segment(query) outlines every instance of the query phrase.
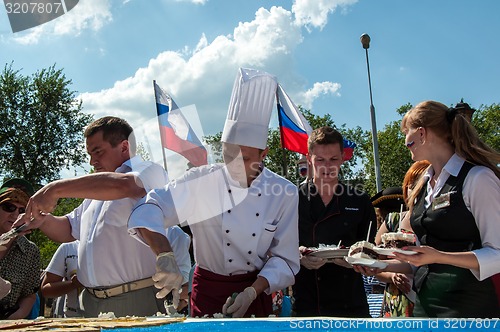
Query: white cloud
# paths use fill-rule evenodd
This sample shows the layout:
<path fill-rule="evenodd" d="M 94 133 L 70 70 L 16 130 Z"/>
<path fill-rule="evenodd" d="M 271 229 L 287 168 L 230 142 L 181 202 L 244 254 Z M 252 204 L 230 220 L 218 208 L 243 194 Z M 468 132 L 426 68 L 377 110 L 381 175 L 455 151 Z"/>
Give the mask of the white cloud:
<path fill-rule="evenodd" d="M 313 27 L 322 29 L 328 23 L 328 15 L 333 12 L 339 7 L 345 10 L 347 6 L 355 4 L 358 0 L 296 0 L 292 7 L 292 11 L 295 16 L 297 24 L 308 28 L 312 26 Z"/>
<path fill-rule="evenodd" d="M 191 3 L 203 5 L 209 1 L 207 0 L 174 0 L 177 2 L 189 2 Z"/>
<path fill-rule="evenodd" d="M 156 80 L 163 89 L 171 94 L 180 106 L 195 104 L 205 131 L 211 134 L 222 130 L 226 114 L 233 81 L 238 67 L 245 66 L 267 70 L 280 78 L 281 74 L 289 71 L 288 65 L 292 51 L 302 40 L 301 29 L 294 24 L 290 12 L 280 7 L 274 7 L 268 10 L 262 8 L 257 11 L 253 21 L 240 23 L 229 36 L 218 36 L 210 44 L 204 34 L 202 35 L 191 57 L 180 52 L 166 51 L 161 53 L 144 67 L 139 69 L 131 76 L 115 83 L 113 87 L 100 91 L 81 94 L 85 111 L 93 114 L 97 117 L 108 115 L 116 115 L 128 119 L 132 123 L 139 124 L 155 116 L 155 110 L 152 80 Z"/>
<path fill-rule="evenodd" d="M 113 115 L 126 118 L 135 129 L 145 124 L 149 127 L 144 130 L 157 137 L 156 111 L 152 81 L 155 80 L 166 92 L 170 93 L 180 108 L 192 105 L 195 115 L 191 118 L 199 119 L 200 125 L 195 130 L 200 137 L 206 134 L 215 134 L 223 129 L 232 87 L 238 67 L 247 67 L 265 70 L 275 75 L 293 100 L 307 108 L 311 106 L 315 99 L 322 95 L 335 94 L 339 95 L 340 84 L 329 82 L 315 83 L 312 89 L 304 92 L 304 87 L 296 83 L 303 80 L 291 71 L 293 63 L 293 52 L 303 39 L 301 26 L 296 23 L 291 12 L 279 7 L 273 7 L 269 10 L 262 8 L 256 11 L 254 20 L 247 22 L 240 22 L 230 35 L 220 35 L 210 42 L 203 33 L 194 49 L 188 46 L 178 51 L 165 51 L 160 53 L 145 66 L 139 69 L 129 77 L 115 83 L 113 87 L 97 92 L 81 93 L 84 111 L 95 115 L 96 118 L 108 115 Z"/>
<path fill-rule="evenodd" d="M 21 33 L 15 34 L 14 41 L 23 44 L 36 44 L 40 38 L 47 35 L 78 35 L 85 30 L 89 30 L 98 31 L 106 24 L 112 21 L 111 8 L 110 0 L 85 0 L 78 3 L 74 8 L 63 15 L 51 21 Z"/>
<path fill-rule="evenodd" d="M 202 36 L 199 41 L 195 49 L 194 53 L 195 53 L 207 47 L 208 45 L 208 41 L 205 34 L 203 32 Z"/>
<path fill-rule="evenodd" d="M 341 84 L 326 81 L 324 82 L 318 82 L 314 83 L 313 88 L 309 89 L 305 92 L 304 92 L 302 96 L 303 102 L 301 105 L 307 109 L 311 109 L 314 101 L 316 99 L 321 95 L 325 95 L 332 94 L 340 97 L 340 92 Z"/>

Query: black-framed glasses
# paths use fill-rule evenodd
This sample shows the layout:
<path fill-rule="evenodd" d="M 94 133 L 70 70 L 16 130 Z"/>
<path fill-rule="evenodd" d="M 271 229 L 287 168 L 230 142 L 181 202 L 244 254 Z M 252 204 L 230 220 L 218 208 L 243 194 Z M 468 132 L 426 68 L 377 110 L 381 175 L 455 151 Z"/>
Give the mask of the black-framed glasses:
<path fill-rule="evenodd" d="M 25 207 L 18 207 L 15 205 L 11 203 L 7 202 L 0 204 L 1 208 L 6 212 L 11 213 L 17 210 L 18 210 L 19 214 L 22 214 L 26 212 L 26 211 Z"/>

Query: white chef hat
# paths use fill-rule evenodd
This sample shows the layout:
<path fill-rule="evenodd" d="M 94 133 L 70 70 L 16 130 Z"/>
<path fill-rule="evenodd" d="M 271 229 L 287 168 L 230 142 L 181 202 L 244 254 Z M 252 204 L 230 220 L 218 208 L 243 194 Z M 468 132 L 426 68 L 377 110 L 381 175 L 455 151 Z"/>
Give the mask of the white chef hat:
<path fill-rule="evenodd" d="M 265 149 L 267 145 L 268 131 L 270 118 L 275 102 L 275 98 L 278 84 L 276 77 L 266 72 L 253 69 L 240 68 L 234 84 L 227 117 L 223 131 L 221 141 L 227 143 Z"/>

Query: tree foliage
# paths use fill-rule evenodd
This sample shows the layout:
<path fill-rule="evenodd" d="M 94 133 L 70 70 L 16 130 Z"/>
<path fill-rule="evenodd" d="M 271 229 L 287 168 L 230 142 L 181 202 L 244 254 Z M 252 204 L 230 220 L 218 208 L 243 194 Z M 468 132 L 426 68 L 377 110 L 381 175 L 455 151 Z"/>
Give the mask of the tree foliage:
<path fill-rule="evenodd" d="M 482 105 L 473 115 L 472 123 L 478 133 L 479 137 L 488 145 L 495 150 L 500 153 L 500 104 L 493 104 L 489 106 Z"/>
<path fill-rule="evenodd" d="M 58 179 L 63 168 L 80 165 L 86 161 L 86 154 L 83 145 L 82 135 L 84 127 L 91 122 L 93 117 L 82 113 L 82 102 L 75 99 L 75 92 L 70 90 L 71 80 L 67 79 L 61 69 L 56 69 L 55 65 L 38 71 L 34 74 L 29 76 L 22 75 L 19 70 L 13 69 L 12 63 L 6 65 L 0 75 L 0 120 L 3 124 L 0 128 L 0 170 L 4 178 L 23 178 L 32 183 L 35 188 L 46 182 Z M 42 266 L 46 268 L 59 244 L 50 240 L 37 229 L 27 236 L 32 241 L 36 243 L 41 252 Z M 62 199 L 54 214 L 63 215 L 69 212 L 79 205 L 80 200 L 72 199 Z"/>
<path fill-rule="evenodd" d="M 406 172 L 413 162 L 410 153 L 405 145 L 405 138 L 400 129 L 402 117 L 412 106 L 411 104 L 405 104 L 396 110 L 399 119 L 390 122 L 384 126 L 383 130 L 377 132 L 379 152 L 380 170 L 382 189 L 388 187 L 401 186 L 404 176 Z M 366 173 L 365 189 L 371 196 L 377 192 L 376 187 L 376 181 L 374 165 L 374 157 L 371 131 L 369 137 L 362 148 L 366 154 L 363 162 L 365 175 Z"/>
<path fill-rule="evenodd" d="M 85 161 L 86 156 L 82 144 L 82 136 L 83 128 L 92 120 L 92 116 L 83 114 L 81 101 L 75 100 L 75 92 L 68 88 L 73 82 L 66 78 L 61 69 L 56 69 L 54 65 L 46 69 L 42 69 L 30 76 L 23 76 L 19 70 L 13 70 L 12 63 L 6 65 L 0 75 L 0 121 L 2 125 L 0 129 L 0 169 L 5 177 L 21 177 L 34 184 L 39 184 L 58 179 L 61 169 L 68 168 L 72 165 L 79 165 Z"/>

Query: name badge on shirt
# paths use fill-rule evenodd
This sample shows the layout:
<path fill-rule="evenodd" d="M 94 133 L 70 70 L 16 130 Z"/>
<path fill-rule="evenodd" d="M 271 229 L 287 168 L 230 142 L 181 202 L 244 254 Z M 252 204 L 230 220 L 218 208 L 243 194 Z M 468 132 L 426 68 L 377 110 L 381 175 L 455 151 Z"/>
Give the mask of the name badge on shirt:
<path fill-rule="evenodd" d="M 456 192 L 454 191 L 444 194 L 439 196 L 434 199 L 432 203 L 432 210 L 436 210 L 450 206 L 450 195 Z"/>

